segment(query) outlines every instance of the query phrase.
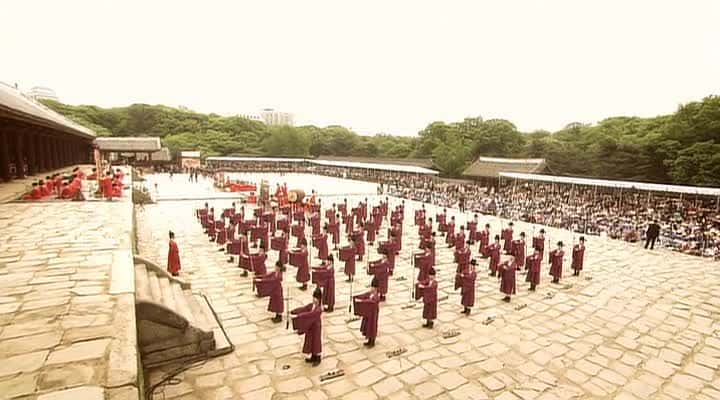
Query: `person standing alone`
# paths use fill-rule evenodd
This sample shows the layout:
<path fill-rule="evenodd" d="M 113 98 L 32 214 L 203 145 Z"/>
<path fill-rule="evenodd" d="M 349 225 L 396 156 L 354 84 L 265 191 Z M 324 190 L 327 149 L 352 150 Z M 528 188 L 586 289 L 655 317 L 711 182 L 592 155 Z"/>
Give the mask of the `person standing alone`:
<path fill-rule="evenodd" d="M 660 226 L 655 219 L 648 226 L 646 233 L 646 238 L 645 249 L 647 249 L 649 244 L 652 251 L 654 249 L 654 245 L 660 233 Z"/>

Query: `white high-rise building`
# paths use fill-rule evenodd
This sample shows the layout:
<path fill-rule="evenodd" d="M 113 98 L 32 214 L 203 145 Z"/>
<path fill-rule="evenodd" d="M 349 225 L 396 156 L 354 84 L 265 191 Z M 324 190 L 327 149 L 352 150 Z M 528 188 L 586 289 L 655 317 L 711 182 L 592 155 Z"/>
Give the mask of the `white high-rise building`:
<path fill-rule="evenodd" d="M 268 108 L 262 110 L 260 114 L 262 118 L 266 125 L 287 125 L 292 126 L 294 125 L 293 114 L 284 112 L 277 111 L 273 109 Z"/>
<path fill-rule="evenodd" d="M 35 100 L 42 99 L 47 99 L 56 101 L 60 101 L 57 95 L 53 89 L 46 87 L 39 86 L 35 86 L 26 94 Z"/>

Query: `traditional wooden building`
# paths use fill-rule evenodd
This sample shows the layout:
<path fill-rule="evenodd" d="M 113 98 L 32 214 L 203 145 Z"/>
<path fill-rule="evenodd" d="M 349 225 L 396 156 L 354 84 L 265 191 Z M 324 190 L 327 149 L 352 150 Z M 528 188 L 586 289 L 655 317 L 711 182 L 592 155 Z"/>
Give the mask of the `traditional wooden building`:
<path fill-rule="evenodd" d="M 143 159 L 147 160 L 154 153 L 161 151 L 160 137 L 99 137 L 95 140 L 95 144 L 100 152 L 103 159 L 115 162 L 120 161 L 134 163 L 139 160 Z"/>
<path fill-rule="evenodd" d="M 92 163 L 92 146 L 95 136 L 94 132 L 75 123 L 26 96 L 13 87 L 0 83 L 0 180 L 7 181 L 75 165 Z"/>
<path fill-rule="evenodd" d="M 463 176 L 481 182 L 490 186 L 495 186 L 499 185 L 502 178 L 500 172 L 511 173 L 540 173 L 544 171 L 546 167 L 545 159 L 519 159 L 507 158 L 485 157 L 479 157 L 463 172 Z"/>

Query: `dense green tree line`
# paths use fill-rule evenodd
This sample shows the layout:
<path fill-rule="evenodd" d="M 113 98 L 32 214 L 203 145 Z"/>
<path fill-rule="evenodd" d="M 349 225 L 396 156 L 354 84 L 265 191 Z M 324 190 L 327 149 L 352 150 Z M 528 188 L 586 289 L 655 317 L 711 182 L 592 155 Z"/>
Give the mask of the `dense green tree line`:
<path fill-rule="evenodd" d="M 162 106 L 136 104 L 126 107 L 105 109 L 94 106 L 74 106 L 48 101 L 47 105 L 101 135 L 126 136 L 159 136 L 173 152 L 199 149 L 207 156 L 216 155 L 317 156 L 321 155 L 404 158 L 408 157 L 433 158 L 435 164 L 446 176 L 457 177 L 472 160 L 479 155 L 509 157 L 546 158 L 550 172 L 555 174 L 685 184 L 720 186 L 720 96 L 710 96 L 700 101 L 681 105 L 674 114 L 651 118 L 610 117 L 594 125 L 572 123 L 557 132 L 539 131 L 522 133 L 509 120 L 470 118 L 454 123 L 432 122 L 415 137 L 403 137 L 386 135 L 362 136 L 340 126 L 317 127 L 313 126 L 269 126 L 240 117 L 227 117 Z"/>

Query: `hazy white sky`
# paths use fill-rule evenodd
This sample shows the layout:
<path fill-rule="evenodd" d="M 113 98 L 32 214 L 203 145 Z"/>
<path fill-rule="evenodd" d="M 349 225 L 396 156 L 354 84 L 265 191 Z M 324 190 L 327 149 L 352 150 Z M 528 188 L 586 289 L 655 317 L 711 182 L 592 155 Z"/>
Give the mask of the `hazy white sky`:
<path fill-rule="evenodd" d="M 63 102 L 116 107 L 136 102 L 185 106 L 203 112 L 230 114 L 254 112 L 265 106 L 294 113 L 299 124 L 342 124 L 363 134 L 384 133 L 412 135 L 434 120 L 455 121 L 467 116 L 511 119 L 521 130 L 558 129 L 571 121 L 596 122 L 608 116 L 625 115 L 651 116 L 674 111 L 679 104 L 720 93 L 720 1 L 714 0 L 482 1 L 266 1 L 60 1 L 11 0 L 2 2 L 0 25 L 0 80 L 26 88 L 41 84 L 55 89 Z"/>

